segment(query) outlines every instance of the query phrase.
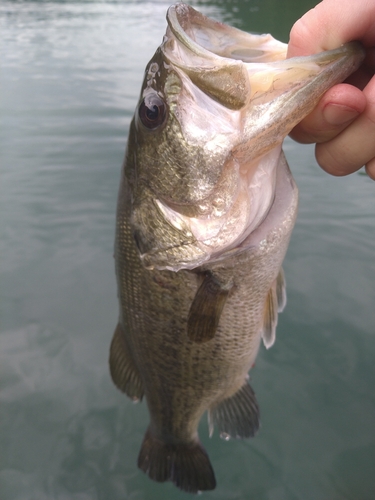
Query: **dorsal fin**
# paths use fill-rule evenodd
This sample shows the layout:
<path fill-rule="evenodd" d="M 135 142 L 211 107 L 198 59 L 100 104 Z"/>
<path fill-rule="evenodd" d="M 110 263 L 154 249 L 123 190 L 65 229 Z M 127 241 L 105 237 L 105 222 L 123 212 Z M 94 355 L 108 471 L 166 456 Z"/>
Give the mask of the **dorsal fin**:
<path fill-rule="evenodd" d="M 215 335 L 223 308 L 231 288 L 227 286 L 223 287 L 219 282 L 209 271 L 205 275 L 202 283 L 198 289 L 191 305 L 188 317 L 187 328 L 188 337 L 195 342 L 200 343 L 206 342 L 212 339 Z"/>

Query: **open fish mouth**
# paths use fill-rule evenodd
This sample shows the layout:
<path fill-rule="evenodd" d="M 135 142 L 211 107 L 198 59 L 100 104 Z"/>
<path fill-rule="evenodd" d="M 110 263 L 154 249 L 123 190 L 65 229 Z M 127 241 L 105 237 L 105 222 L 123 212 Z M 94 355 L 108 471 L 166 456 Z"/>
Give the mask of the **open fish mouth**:
<path fill-rule="evenodd" d="M 146 189 L 152 194 L 133 205 L 132 224 L 141 244 L 141 258 L 148 268 L 178 270 L 191 269 L 218 258 L 237 247 L 263 222 L 270 210 L 275 196 L 277 172 L 283 139 L 315 106 L 325 91 L 338 82 L 342 81 L 358 67 L 363 58 L 363 50 L 359 42 L 351 42 L 336 49 L 311 56 L 285 59 L 287 46 L 268 35 L 252 35 L 210 19 L 186 5 L 178 4 L 169 8 L 167 15 L 168 28 L 162 44 L 156 53 L 158 64 L 151 60 L 149 66 L 155 72 L 143 92 L 143 96 L 165 96 L 169 119 L 178 124 L 178 132 L 168 136 L 167 140 L 179 141 L 179 154 L 169 154 L 168 162 L 182 165 L 185 169 L 179 180 L 182 186 L 186 181 L 186 189 L 183 193 L 174 186 L 162 193 L 145 177 Z M 162 65 L 166 74 L 176 74 L 172 84 L 167 80 L 163 88 L 157 87 L 156 72 Z M 199 150 L 202 161 L 189 164 L 188 153 L 181 155 L 184 147 L 193 152 Z M 158 186 L 163 182 L 155 176 Z M 148 224 L 150 217 L 154 218 L 153 224 Z"/>

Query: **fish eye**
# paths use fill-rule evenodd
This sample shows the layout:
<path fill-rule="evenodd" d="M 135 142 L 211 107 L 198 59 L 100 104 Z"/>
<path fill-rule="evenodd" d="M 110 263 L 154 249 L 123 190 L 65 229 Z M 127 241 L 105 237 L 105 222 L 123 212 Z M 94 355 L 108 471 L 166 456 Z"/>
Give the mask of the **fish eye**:
<path fill-rule="evenodd" d="M 139 117 L 142 123 L 146 128 L 150 130 L 154 130 L 163 124 L 165 120 L 166 114 L 166 106 L 163 100 L 156 94 L 152 94 L 146 96 L 141 103 L 139 107 Z"/>

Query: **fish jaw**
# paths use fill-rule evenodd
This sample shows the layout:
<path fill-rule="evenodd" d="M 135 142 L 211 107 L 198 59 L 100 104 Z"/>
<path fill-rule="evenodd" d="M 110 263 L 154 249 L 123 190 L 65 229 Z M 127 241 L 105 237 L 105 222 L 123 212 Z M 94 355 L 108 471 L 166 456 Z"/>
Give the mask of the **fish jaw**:
<path fill-rule="evenodd" d="M 285 60 L 286 46 L 269 35 L 251 35 L 211 20 L 184 4 L 178 4 L 168 9 L 168 29 L 162 44 L 149 64 L 141 95 L 141 102 L 154 96 L 163 99 L 167 108 L 165 124 L 157 130 L 145 131 L 139 120 L 139 107 L 132 126 L 135 136 L 133 157 L 127 159 L 127 168 L 130 173 L 130 195 L 133 201 L 131 222 L 142 262 L 149 269 L 170 270 L 191 269 L 224 257 L 249 236 L 267 216 L 273 202 L 276 185 L 276 175 L 282 142 L 291 129 L 311 111 L 325 91 L 354 71 L 363 58 L 363 51 L 358 43 L 350 43 L 335 50 L 311 56 Z"/>
<path fill-rule="evenodd" d="M 193 85 L 185 84 L 193 95 L 193 88 L 198 88 L 228 109 L 241 111 L 233 120 L 241 130 L 243 143 L 251 142 L 251 153 L 247 155 L 247 159 L 257 158 L 269 150 L 268 144 L 272 147 L 281 143 L 295 125 L 311 112 L 321 97 L 330 87 L 343 80 L 359 67 L 366 54 L 360 42 L 350 42 L 336 49 L 309 56 L 286 59 L 287 45 L 274 39 L 271 35 L 253 35 L 208 18 L 187 5 L 178 4 L 169 8 L 167 15 L 169 28 L 163 48 L 166 59 L 173 65 L 181 69 Z M 189 118 L 190 128 L 194 126 Z M 269 131 L 265 135 L 265 127 Z"/>
<path fill-rule="evenodd" d="M 168 28 L 164 48 L 166 58 L 173 64 L 181 68 L 191 79 L 196 85 L 230 109 L 240 109 L 247 104 L 250 98 L 250 87 L 244 62 L 263 63 L 285 59 L 287 50 L 287 45 L 273 38 L 270 34 L 260 35 L 253 35 L 211 19 L 196 11 L 190 6 L 180 3 L 170 7 L 167 13 Z"/>
<path fill-rule="evenodd" d="M 251 143 L 254 147 L 252 154 L 261 155 L 273 148 L 276 143 L 281 144 L 286 135 L 306 116 L 313 110 L 324 93 L 334 85 L 342 81 L 358 68 L 364 57 L 364 50 L 360 42 L 350 42 L 336 49 L 309 56 L 292 58 L 277 62 L 269 63 L 265 69 L 248 66 L 249 78 L 252 86 L 251 103 L 248 110 L 244 127 L 244 145 Z"/>

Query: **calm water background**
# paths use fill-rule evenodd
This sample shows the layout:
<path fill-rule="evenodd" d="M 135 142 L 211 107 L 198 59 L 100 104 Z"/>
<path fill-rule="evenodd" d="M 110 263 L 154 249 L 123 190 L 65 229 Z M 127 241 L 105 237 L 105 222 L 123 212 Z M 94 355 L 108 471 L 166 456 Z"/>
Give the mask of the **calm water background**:
<path fill-rule="evenodd" d="M 136 459 L 148 418 L 145 404 L 135 406 L 110 383 L 107 362 L 109 344 L 117 318 L 116 288 L 112 255 L 117 189 L 128 129 L 140 88 L 144 67 L 163 37 L 167 2 L 46 2 L 0 2 L 2 50 L 1 95 L 1 375 L 0 496 L 1 500 L 69 500 L 176 499 L 191 498 L 168 484 L 158 485 L 136 469 Z M 361 173 L 342 179 L 331 178 L 317 168 L 312 149 L 286 140 L 285 149 L 301 193 L 299 216 L 285 264 L 288 286 L 288 307 L 280 318 L 276 345 L 269 351 L 261 350 L 252 378 L 262 411 L 262 430 L 254 440 L 224 442 L 216 435 L 208 440 L 205 420 L 199 430 L 216 472 L 219 487 L 203 497 L 224 500 L 371 500 L 375 499 L 374 360 L 375 356 L 374 237 L 374 183 Z M 204 12 L 248 31 L 270 32 L 286 42 L 291 24 L 315 1 L 223 1 L 191 2 Z"/>

